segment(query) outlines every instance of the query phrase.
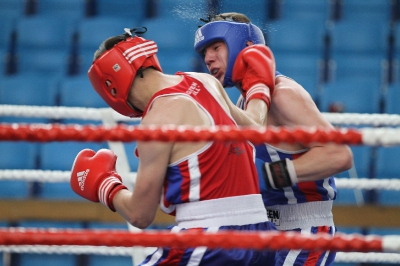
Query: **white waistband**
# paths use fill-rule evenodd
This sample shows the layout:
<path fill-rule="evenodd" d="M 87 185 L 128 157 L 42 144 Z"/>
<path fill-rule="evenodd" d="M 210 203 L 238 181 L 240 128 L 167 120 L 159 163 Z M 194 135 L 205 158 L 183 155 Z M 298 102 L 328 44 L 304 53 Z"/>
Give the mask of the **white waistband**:
<path fill-rule="evenodd" d="M 302 203 L 298 204 L 278 205 L 270 206 L 266 207 L 269 220 L 275 224 L 278 230 L 291 230 L 297 228 L 301 228 L 313 226 L 334 226 L 332 210 L 333 201 L 329 200 L 330 201 L 321 201 Z"/>
<path fill-rule="evenodd" d="M 202 201 L 192 202 L 176 205 L 176 221 L 179 227 L 186 228 L 205 227 L 231 225 L 237 225 L 254 224 L 268 221 L 268 219 L 264 205 L 260 194 L 254 194 L 250 195 L 238 196 Z"/>

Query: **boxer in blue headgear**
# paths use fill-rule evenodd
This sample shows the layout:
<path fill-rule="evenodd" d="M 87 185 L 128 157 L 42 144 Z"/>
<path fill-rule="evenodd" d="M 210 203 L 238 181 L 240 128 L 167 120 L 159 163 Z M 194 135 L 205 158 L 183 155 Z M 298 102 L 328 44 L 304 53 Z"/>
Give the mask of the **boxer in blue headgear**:
<path fill-rule="evenodd" d="M 266 45 L 262 31 L 249 20 L 246 16 L 236 13 L 225 13 L 213 17 L 203 21 L 208 23 L 199 28 L 196 33 L 194 47 L 196 52 L 201 55 L 212 75 L 218 79 L 225 88 L 235 86 L 241 91 L 245 102 L 246 109 L 252 101 L 249 108 L 261 111 L 264 113 L 269 109 L 274 86 L 275 74 L 275 61 L 272 52 Z M 248 115 L 257 122 L 265 123 L 265 115 L 261 118 L 256 117 L 252 117 L 253 112 L 247 112 Z M 209 60 L 211 53 L 213 58 Z"/>
<path fill-rule="evenodd" d="M 233 20 L 228 21 L 222 20 L 224 21 L 214 21 L 206 24 L 197 30 L 196 34 L 194 47 L 195 51 L 204 57 L 203 50 L 211 44 L 217 41 L 223 41 L 227 45 L 228 51 L 228 63 L 223 84 L 224 87 L 231 87 L 236 84 L 232 81 L 232 76 L 233 66 L 238 55 L 248 44 L 248 42 L 252 42 L 252 44 L 261 44 L 265 45 L 265 40 L 262 31 L 255 25 L 251 23 L 246 23 L 236 22 Z"/>
<path fill-rule="evenodd" d="M 319 111 L 308 92 L 297 82 L 275 71 L 275 62 L 272 53 L 264 43 L 261 32 L 243 13 L 224 13 L 213 17 L 196 31 L 194 49 L 203 59 L 209 71 L 225 87 L 234 86 L 242 92 L 237 104 L 250 117 L 260 125 L 275 127 L 317 127 L 329 130 L 334 128 Z M 255 144 L 258 171 L 260 191 L 270 220 L 275 223 L 277 229 L 283 231 L 293 231 L 305 234 L 327 233 L 333 235 L 336 230 L 333 220 L 332 207 L 336 194 L 334 175 L 349 169 L 352 164 L 352 154 L 349 146 L 320 143 L 279 143 L 272 145 L 268 143 Z M 277 251 L 275 266 L 295 266 L 310 265 L 329 266 L 334 264 L 335 251 L 283 250 Z M 268 108 L 264 108 L 265 102 Z"/>

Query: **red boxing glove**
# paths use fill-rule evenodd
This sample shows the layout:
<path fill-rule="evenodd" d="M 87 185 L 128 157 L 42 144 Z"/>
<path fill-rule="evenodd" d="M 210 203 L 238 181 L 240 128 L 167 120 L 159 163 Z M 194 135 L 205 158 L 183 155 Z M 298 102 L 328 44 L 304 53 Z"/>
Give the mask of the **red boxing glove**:
<path fill-rule="evenodd" d="M 232 79 L 236 84 L 241 84 L 243 91 L 244 91 L 243 96 L 246 100 L 246 105 L 252 99 L 257 98 L 263 100 L 267 105 L 269 109 L 270 106 L 271 96 L 273 92 L 275 84 L 275 60 L 272 52 L 269 47 L 262 45 L 251 45 L 242 50 L 238 55 L 233 68 Z"/>
<path fill-rule="evenodd" d="M 113 199 L 116 193 L 122 189 L 128 189 L 122 182 L 122 179 L 116 171 L 115 166 L 117 158 L 113 151 L 106 149 L 102 149 L 97 152 L 89 149 L 83 149 L 76 157 L 72 167 L 70 183 L 72 190 L 80 196 L 88 200 L 95 202 L 99 202 L 99 201 L 110 209 L 115 212 L 115 209 L 113 205 Z"/>

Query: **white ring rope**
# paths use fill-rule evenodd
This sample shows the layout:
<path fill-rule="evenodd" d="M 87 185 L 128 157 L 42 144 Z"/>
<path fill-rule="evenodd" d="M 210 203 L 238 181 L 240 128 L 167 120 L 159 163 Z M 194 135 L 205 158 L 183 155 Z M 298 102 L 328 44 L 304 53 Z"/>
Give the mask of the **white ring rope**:
<path fill-rule="evenodd" d="M 70 178 L 70 171 L 61 171 L 39 170 L 18 170 L 8 169 L 6 170 L 0 170 L 0 180 L 22 180 L 30 182 L 69 182 Z M 361 189 L 370 190 L 374 189 L 381 190 L 393 190 L 400 191 L 400 179 L 385 179 L 351 178 L 335 178 L 336 186 L 339 189 Z M 132 172 L 128 175 L 129 180 L 136 180 L 136 172 Z"/>
<path fill-rule="evenodd" d="M 371 252 L 367 253 L 355 252 L 338 252 L 335 258 L 335 263 L 340 263 L 338 262 L 345 263 L 385 263 L 398 264 L 400 260 L 400 254 L 394 253 L 377 253 Z"/>
<path fill-rule="evenodd" d="M 381 126 L 400 126 L 400 115 L 396 114 L 371 114 L 349 113 L 325 113 L 324 111 L 323 115 L 329 122 L 335 125 L 353 125 L 358 126 L 362 125 Z"/>
<path fill-rule="evenodd" d="M 43 106 L 10 105 L 0 105 L 0 116 L 30 117 L 36 118 L 59 119 L 71 119 L 92 120 L 96 120 L 100 121 L 104 118 L 102 112 L 107 111 L 111 112 L 113 117 L 117 121 L 140 121 L 136 118 L 130 118 L 122 115 L 116 112 L 110 108 L 95 108 L 73 107 L 65 107 Z"/>
<path fill-rule="evenodd" d="M 339 189 L 355 189 L 374 190 L 372 189 L 381 190 L 393 190 L 400 191 L 400 180 L 398 179 L 385 179 L 379 178 L 379 179 L 357 178 L 335 178 L 336 187 Z"/>
<path fill-rule="evenodd" d="M 9 246 L 0 246 L 0 252 L 11 253 L 57 254 L 58 255 L 66 254 L 81 255 L 85 254 L 111 256 L 132 256 L 134 248 L 130 247 L 117 247 L 95 246 L 76 246 L 62 245 L 58 246 L 40 245 L 11 245 Z M 398 263 L 400 260 L 400 254 L 394 253 L 378 253 L 372 252 L 368 253 L 356 252 L 337 252 L 335 262 L 356 263 L 362 263 L 366 262 L 373 263 Z M 149 251 L 154 249 L 152 248 L 148 248 Z"/>
<path fill-rule="evenodd" d="M 15 105 L 0 105 L 0 116 L 10 116 L 29 117 L 55 119 L 71 119 L 94 120 L 102 121 L 102 116 L 101 111 L 108 110 L 112 111 L 114 119 L 117 121 L 129 121 L 140 120 L 123 116 L 109 108 L 94 108 L 72 107 L 37 106 Z M 369 114 L 347 113 L 322 113 L 327 120 L 333 124 L 338 125 L 353 125 L 390 126 L 400 126 L 400 115 L 394 114 Z"/>
<path fill-rule="evenodd" d="M 363 145 L 372 146 L 385 146 L 387 147 L 400 144 L 400 129 L 384 128 L 363 128 L 359 130 L 361 132 L 362 136 L 362 141 Z"/>
<path fill-rule="evenodd" d="M 73 254 L 77 255 L 86 254 L 100 255 L 117 256 L 131 256 L 134 249 L 133 247 L 117 247 L 95 246 L 80 246 L 78 245 L 74 246 L 62 245 L 58 246 L 42 245 L 12 245 L 6 246 L 0 245 L 0 252 L 19 253 L 29 253 L 52 254 L 59 254 L 57 255 L 66 254 Z"/>
<path fill-rule="evenodd" d="M 0 180 L 22 180 L 30 182 L 49 182 L 53 183 L 62 182 L 70 182 L 70 171 L 64 171 L 54 170 L 56 171 L 48 170 L 22 170 L 6 169 L 4 170 L 0 170 Z M 129 174 L 128 178 L 131 180 L 136 180 L 136 173 L 134 172 Z"/>

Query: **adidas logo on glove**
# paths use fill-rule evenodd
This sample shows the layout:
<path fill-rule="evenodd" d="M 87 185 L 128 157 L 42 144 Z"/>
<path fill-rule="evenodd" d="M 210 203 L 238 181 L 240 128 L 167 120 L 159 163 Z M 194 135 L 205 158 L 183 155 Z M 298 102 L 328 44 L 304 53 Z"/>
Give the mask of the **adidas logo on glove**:
<path fill-rule="evenodd" d="M 83 192 L 84 188 L 84 184 L 87 176 L 90 170 L 91 169 L 86 169 L 86 171 L 82 171 L 77 173 L 77 177 L 79 185 L 79 186 Z"/>

